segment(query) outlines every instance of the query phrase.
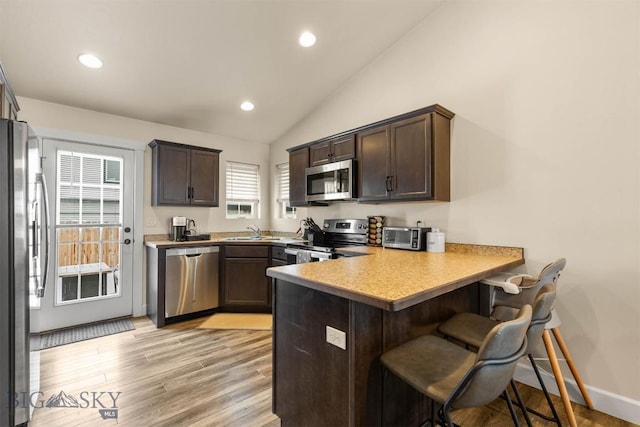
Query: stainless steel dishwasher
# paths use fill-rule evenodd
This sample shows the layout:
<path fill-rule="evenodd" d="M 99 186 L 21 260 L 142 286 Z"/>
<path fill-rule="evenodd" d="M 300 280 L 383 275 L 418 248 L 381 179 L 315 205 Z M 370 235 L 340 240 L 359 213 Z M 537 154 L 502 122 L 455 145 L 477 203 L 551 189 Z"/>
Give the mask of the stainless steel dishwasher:
<path fill-rule="evenodd" d="M 202 247 L 176 248 L 166 250 L 165 302 L 165 318 L 201 311 L 218 307 L 219 303 L 219 246 L 204 246 Z"/>

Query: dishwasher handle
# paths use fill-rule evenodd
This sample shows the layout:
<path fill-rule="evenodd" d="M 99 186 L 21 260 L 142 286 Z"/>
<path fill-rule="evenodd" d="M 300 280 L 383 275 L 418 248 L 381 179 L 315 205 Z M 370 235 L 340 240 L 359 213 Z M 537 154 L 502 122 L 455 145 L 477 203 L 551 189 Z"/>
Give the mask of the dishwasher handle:
<path fill-rule="evenodd" d="M 203 246 L 199 247 L 174 248 L 166 250 L 166 257 L 175 256 L 194 256 L 209 253 L 216 253 L 220 251 L 219 246 Z"/>

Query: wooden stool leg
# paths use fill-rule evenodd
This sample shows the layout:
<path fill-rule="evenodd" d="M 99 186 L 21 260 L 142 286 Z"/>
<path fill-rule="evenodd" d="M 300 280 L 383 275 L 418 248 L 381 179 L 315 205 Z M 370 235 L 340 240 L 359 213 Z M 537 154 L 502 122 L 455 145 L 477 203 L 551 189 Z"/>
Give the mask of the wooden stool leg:
<path fill-rule="evenodd" d="M 563 377 L 550 336 L 548 330 L 544 330 L 543 335 L 543 340 L 556 381 L 568 419 L 569 423 L 571 427 L 577 427 L 577 423 L 566 388 Z"/>
<path fill-rule="evenodd" d="M 586 405 L 589 409 L 594 409 L 594 407 L 590 397 L 585 387 L 572 358 L 567 346 L 566 345 L 558 327 L 551 329 L 560 349 L 563 354 L 566 361 L 580 390 L 585 401 Z"/>

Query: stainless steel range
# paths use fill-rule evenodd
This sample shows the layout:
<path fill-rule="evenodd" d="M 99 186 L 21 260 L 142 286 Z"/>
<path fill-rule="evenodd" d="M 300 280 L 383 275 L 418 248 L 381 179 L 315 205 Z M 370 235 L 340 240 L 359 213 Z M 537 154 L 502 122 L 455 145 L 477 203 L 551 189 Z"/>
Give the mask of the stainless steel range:
<path fill-rule="evenodd" d="M 353 246 L 365 246 L 367 241 L 368 219 L 328 219 L 323 222 L 322 231 L 313 233 L 313 244 L 289 244 L 285 250 L 289 264 L 322 261 L 338 258 L 340 255 L 335 248 Z"/>

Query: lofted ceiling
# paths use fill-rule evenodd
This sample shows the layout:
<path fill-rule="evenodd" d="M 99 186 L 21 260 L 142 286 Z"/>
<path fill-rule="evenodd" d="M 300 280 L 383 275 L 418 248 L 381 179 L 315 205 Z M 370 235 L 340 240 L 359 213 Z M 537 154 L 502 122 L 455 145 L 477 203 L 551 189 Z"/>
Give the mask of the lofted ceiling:
<path fill-rule="evenodd" d="M 16 95 L 112 114 L 269 144 L 308 114 L 349 79 L 420 22 L 445 0 L 67 0 L 0 0 L 0 58 Z M 104 67 L 98 70 L 87 69 L 77 61 L 78 54 L 92 52 L 102 59 Z M 311 48 L 302 48 L 296 40 L 304 29 L 316 33 L 317 43 Z M 255 110 L 246 113 L 238 107 L 247 98 L 255 104 Z"/>

